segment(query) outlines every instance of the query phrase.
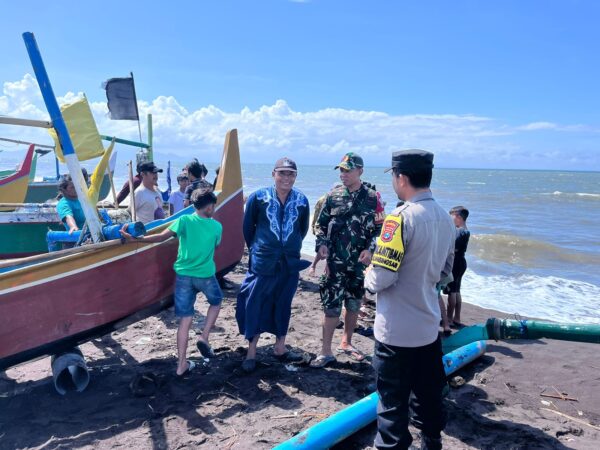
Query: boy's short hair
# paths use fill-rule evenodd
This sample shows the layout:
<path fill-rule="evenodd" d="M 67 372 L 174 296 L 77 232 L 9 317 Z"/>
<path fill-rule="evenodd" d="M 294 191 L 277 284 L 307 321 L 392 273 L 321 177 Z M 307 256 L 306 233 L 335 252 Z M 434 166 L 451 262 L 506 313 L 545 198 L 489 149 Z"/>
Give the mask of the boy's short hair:
<path fill-rule="evenodd" d="M 188 176 L 182 173 L 177 176 L 177 182 L 179 182 L 185 180 L 189 180 Z"/>
<path fill-rule="evenodd" d="M 458 215 L 465 221 L 466 221 L 469 215 L 469 210 L 463 206 L 456 206 L 451 209 L 449 213 L 452 215 Z"/>
<path fill-rule="evenodd" d="M 210 204 L 216 204 L 217 198 L 215 194 L 211 190 L 207 189 L 197 189 L 192 192 L 191 197 L 191 202 L 195 209 L 199 210 Z"/>

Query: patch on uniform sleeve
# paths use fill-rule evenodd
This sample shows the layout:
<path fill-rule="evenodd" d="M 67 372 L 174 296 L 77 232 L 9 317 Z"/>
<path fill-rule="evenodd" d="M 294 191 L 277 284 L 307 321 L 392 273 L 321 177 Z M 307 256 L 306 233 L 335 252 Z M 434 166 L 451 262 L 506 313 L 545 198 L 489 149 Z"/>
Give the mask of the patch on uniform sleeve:
<path fill-rule="evenodd" d="M 402 231 L 402 216 L 388 215 L 383 224 L 381 234 L 377 240 L 377 246 L 374 254 L 372 258 L 372 264 L 395 272 L 399 269 L 401 263 L 404 255 L 404 245 Z"/>

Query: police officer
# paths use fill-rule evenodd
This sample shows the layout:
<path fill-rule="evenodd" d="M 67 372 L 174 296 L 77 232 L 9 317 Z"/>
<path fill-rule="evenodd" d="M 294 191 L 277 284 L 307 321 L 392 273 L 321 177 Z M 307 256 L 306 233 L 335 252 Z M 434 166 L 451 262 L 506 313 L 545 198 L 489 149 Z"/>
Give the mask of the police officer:
<path fill-rule="evenodd" d="M 373 363 L 377 376 L 377 390 L 379 394 L 378 415 L 378 431 L 374 445 L 379 449 L 407 449 L 413 441 L 408 429 L 408 406 L 413 410 L 412 423 L 421 430 L 422 449 L 441 449 L 441 432 L 445 426 L 445 414 L 442 401 L 442 390 L 445 384 L 441 345 L 438 331 L 440 312 L 435 284 L 451 272 L 454 253 L 454 232 L 452 220 L 433 198 L 430 189 L 434 154 L 419 150 L 406 150 L 393 153 L 391 170 L 393 187 L 399 198 L 405 202 L 386 217 L 365 281 L 366 289 L 378 295 L 374 332 L 376 341 Z"/>
<path fill-rule="evenodd" d="M 336 353 L 344 353 L 356 361 L 362 361 L 366 356 L 353 346 L 351 341 L 364 293 L 364 269 L 370 262 L 382 221 L 377 222 L 378 197 L 375 191 L 367 187 L 361 180 L 364 163 L 360 156 L 352 152 L 346 154 L 335 168 L 340 170 L 341 185 L 327 194 L 315 226 L 316 236 L 316 251 L 321 259 L 327 259 L 327 271 L 320 284 L 320 293 L 324 311 L 323 328 L 323 339 L 321 353 L 310 365 L 315 368 L 321 368 L 336 360 L 331 348 L 332 339 L 343 305 L 346 309 L 343 338 Z"/>

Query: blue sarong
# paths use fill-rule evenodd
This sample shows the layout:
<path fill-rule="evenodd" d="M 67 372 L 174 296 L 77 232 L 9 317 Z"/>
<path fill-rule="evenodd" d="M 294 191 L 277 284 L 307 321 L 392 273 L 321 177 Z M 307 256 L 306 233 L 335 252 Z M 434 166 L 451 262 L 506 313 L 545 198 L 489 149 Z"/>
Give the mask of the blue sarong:
<path fill-rule="evenodd" d="M 299 279 L 299 271 L 290 272 L 279 267 L 273 275 L 261 275 L 248 271 L 237 298 L 236 317 L 240 333 L 244 335 L 246 339 L 251 340 L 257 335 L 264 333 L 270 333 L 279 338 L 287 335 L 291 314 L 291 304 L 297 288 Z"/>

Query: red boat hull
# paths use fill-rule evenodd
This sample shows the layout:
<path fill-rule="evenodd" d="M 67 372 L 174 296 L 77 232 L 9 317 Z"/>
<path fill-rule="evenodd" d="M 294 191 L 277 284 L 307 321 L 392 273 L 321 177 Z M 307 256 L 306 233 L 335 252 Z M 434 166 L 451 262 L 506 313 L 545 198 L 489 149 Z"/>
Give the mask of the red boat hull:
<path fill-rule="evenodd" d="M 16 261 L 7 269 L 0 269 L 0 370 L 44 355 L 56 353 L 141 319 L 170 305 L 174 286 L 173 264 L 177 256 L 178 240 L 171 239 L 157 244 L 135 242 L 121 245 L 113 241 L 104 246 L 85 249 L 74 253 L 51 255 L 42 261 Z M 242 227 L 243 215 L 243 196 L 237 130 L 227 132 L 217 186 L 218 200 L 214 218 L 223 225 L 223 237 L 215 255 L 217 271 L 222 273 L 234 267 L 242 258 L 244 246 Z M 151 227 L 150 233 L 156 233 L 168 226 L 169 222 Z"/>

